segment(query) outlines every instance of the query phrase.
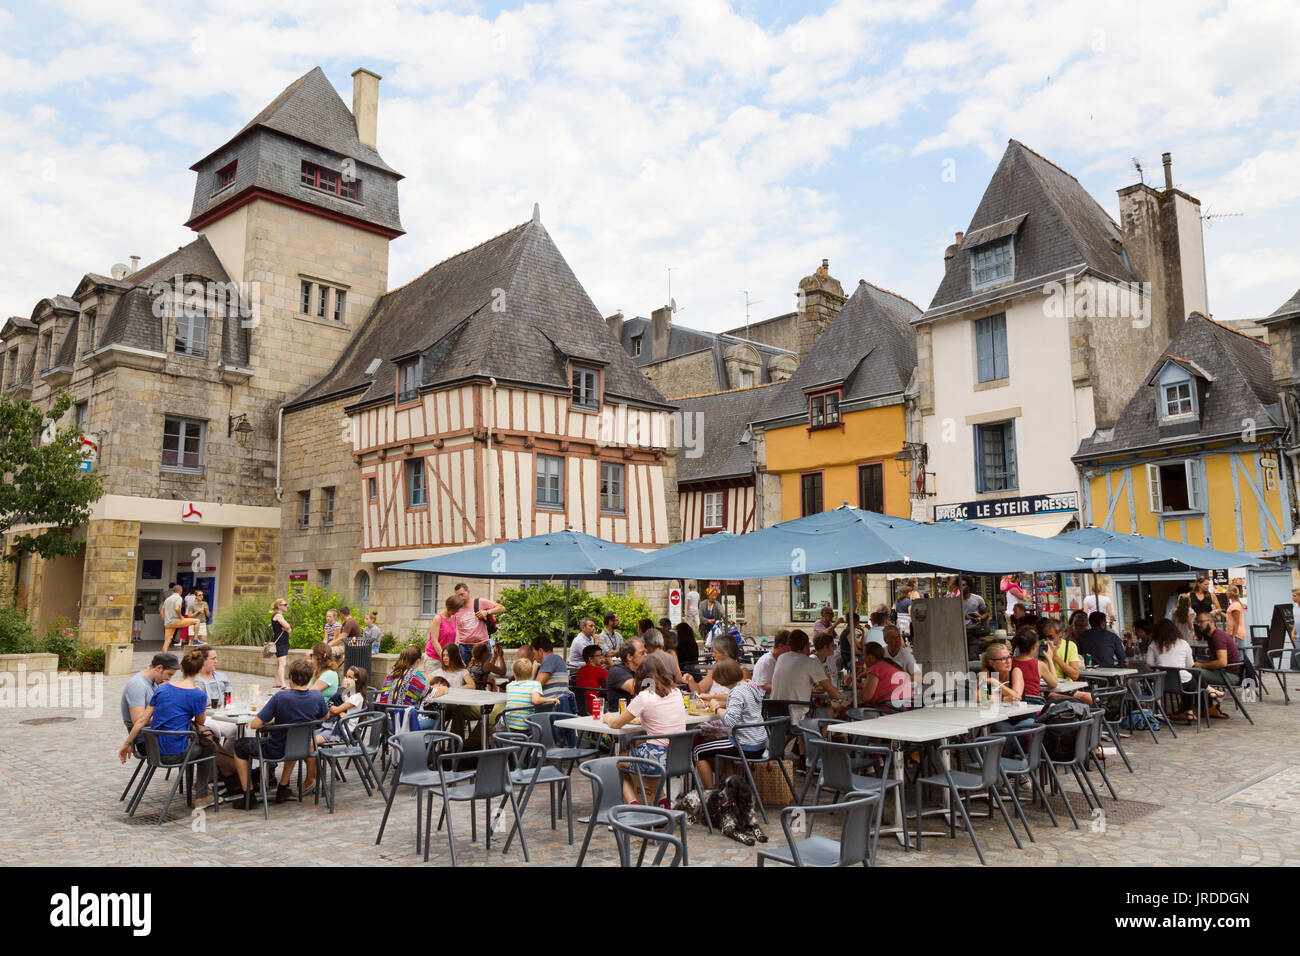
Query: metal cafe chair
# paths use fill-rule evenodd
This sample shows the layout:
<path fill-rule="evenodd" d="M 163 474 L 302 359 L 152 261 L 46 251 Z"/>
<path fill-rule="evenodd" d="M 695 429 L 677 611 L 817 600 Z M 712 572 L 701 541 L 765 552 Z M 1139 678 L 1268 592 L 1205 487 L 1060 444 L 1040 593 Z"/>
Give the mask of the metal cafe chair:
<path fill-rule="evenodd" d="M 687 857 L 685 830 L 680 837 L 673 832 L 674 816 L 672 811 L 657 807 L 618 805 L 610 808 L 608 815 L 609 825 L 613 830 L 621 867 L 632 867 L 631 856 L 631 842 L 637 838 L 643 842 L 635 866 L 641 867 L 648 847 L 652 844 L 658 846 L 651 866 L 662 866 L 667 850 L 671 848 L 674 852 L 668 867 L 685 866 Z M 644 825 L 645 817 L 659 817 L 666 829 L 652 829 Z"/>
<path fill-rule="evenodd" d="M 143 742 L 145 754 L 141 765 L 147 768 L 127 807 L 128 815 L 133 817 L 152 779 L 159 768 L 178 771 L 156 824 L 161 825 L 165 819 L 178 788 L 184 783 L 187 804 L 192 803 L 192 792 L 190 784 L 191 771 L 205 763 L 209 764 L 211 793 L 215 796 L 217 781 L 215 755 L 205 757 L 196 755 L 192 749 L 198 738 L 196 730 L 167 731 L 144 728 L 139 735 Z M 182 739 L 184 747 L 176 760 L 168 760 L 169 755 L 163 755 L 159 741 L 164 737 Z M 215 813 L 219 801 L 214 801 L 213 808 Z"/>
<path fill-rule="evenodd" d="M 845 802 L 826 805 L 782 808 L 781 822 L 787 845 L 759 851 L 756 864 L 761 868 L 768 861 L 801 867 L 824 867 L 869 866 L 874 864 L 874 850 L 878 838 L 880 815 L 879 809 L 883 799 L 883 790 L 870 793 L 851 793 Z M 840 812 L 843 816 L 839 839 L 812 834 L 810 823 L 814 816 Z M 796 839 L 795 820 L 801 824 L 805 835 Z"/>
<path fill-rule="evenodd" d="M 996 787 L 1004 780 L 1000 760 L 1005 741 L 1003 737 L 984 737 L 969 743 L 943 744 L 936 749 L 943 765 L 940 774 L 918 777 L 916 784 L 917 829 L 916 836 L 916 849 L 921 850 L 923 793 L 925 787 L 942 788 L 948 791 L 952 805 L 949 809 L 950 836 L 955 839 L 956 814 L 959 813 L 982 865 L 987 863 L 971 822 L 967 804 L 971 798 L 986 795 L 999 810 L 1018 848 L 1024 848 Z M 977 773 L 951 769 L 952 756 L 971 755 L 978 762 Z M 1091 719 L 1082 723 L 1092 725 Z"/>

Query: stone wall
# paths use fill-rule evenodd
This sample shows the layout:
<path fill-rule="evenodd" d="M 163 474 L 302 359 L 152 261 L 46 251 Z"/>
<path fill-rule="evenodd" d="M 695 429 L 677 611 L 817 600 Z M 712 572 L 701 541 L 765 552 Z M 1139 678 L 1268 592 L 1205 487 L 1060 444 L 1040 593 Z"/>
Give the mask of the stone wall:
<path fill-rule="evenodd" d="M 232 555 L 230 574 L 231 598 L 236 599 L 258 594 L 269 594 L 277 585 L 279 532 L 275 529 L 247 528 L 231 528 L 226 534 L 227 541 L 223 541 L 223 553 L 228 546 Z"/>
<path fill-rule="evenodd" d="M 668 400 L 687 396 L 713 393 L 719 391 L 717 371 L 712 351 L 705 350 L 641 366 L 641 370 L 649 382 Z"/>
<path fill-rule="evenodd" d="M 140 523 L 130 521 L 102 520 L 90 522 L 87 527 L 85 569 L 82 587 L 82 605 L 80 632 L 81 639 L 91 645 L 130 641 L 132 613 L 134 602 Z"/>

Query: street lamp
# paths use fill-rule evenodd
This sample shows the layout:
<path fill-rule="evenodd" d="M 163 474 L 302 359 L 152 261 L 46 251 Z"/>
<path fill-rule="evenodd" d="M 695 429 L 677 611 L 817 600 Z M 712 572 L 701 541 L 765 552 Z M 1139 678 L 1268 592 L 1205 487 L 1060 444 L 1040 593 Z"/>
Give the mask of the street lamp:
<path fill-rule="evenodd" d="M 248 421 L 246 413 L 242 413 L 238 416 L 228 415 L 228 438 L 233 435 L 241 446 L 246 446 L 249 439 L 255 430 L 253 425 Z"/>

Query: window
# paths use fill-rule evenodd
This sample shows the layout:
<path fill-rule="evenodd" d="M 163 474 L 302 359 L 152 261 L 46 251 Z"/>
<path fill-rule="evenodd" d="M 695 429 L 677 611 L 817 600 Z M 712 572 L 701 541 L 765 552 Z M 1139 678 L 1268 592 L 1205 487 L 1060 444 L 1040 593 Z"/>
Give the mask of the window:
<path fill-rule="evenodd" d="M 971 271 L 971 289 L 975 290 L 992 286 L 1012 279 L 1014 274 L 1014 255 L 1013 236 L 978 246 L 970 255 Z"/>
<path fill-rule="evenodd" d="M 563 458 L 555 456 L 538 454 L 536 458 L 536 503 L 544 507 L 563 507 Z"/>
<path fill-rule="evenodd" d="M 345 311 L 345 300 L 346 294 L 344 290 L 335 290 L 334 310 L 333 317 L 335 322 L 343 322 Z"/>
<path fill-rule="evenodd" d="M 601 462 L 599 478 L 600 482 L 599 494 L 600 510 L 604 512 L 622 513 L 624 509 L 624 481 L 625 467 L 622 463 Z"/>
<path fill-rule="evenodd" d="M 642 336 L 636 336 L 632 338 L 633 354 L 635 356 L 640 356 L 642 353 Z"/>
<path fill-rule="evenodd" d="M 201 358 L 206 355 L 206 349 L 208 318 L 202 307 L 184 306 L 178 312 L 176 319 L 176 330 L 174 342 L 174 349 L 177 354 Z"/>
<path fill-rule="evenodd" d="M 617 580 L 608 582 L 607 591 L 607 595 L 615 597 L 625 597 L 629 592 L 629 582 L 625 580 Z"/>
<path fill-rule="evenodd" d="M 437 575 L 429 573 L 423 573 L 420 580 L 420 617 L 432 617 L 438 611 L 436 599 L 436 587 Z"/>
<path fill-rule="evenodd" d="M 1164 400 L 1163 414 L 1167 417 L 1189 414 L 1193 413 L 1193 406 L 1190 381 L 1184 381 L 1163 386 Z"/>
<path fill-rule="evenodd" d="M 723 529 L 725 522 L 725 492 L 706 492 L 703 496 L 703 530 Z"/>
<path fill-rule="evenodd" d="M 317 317 L 322 319 L 326 318 L 329 292 L 329 287 L 322 285 L 317 285 L 318 294 L 317 305 Z"/>
<path fill-rule="evenodd" d="M 75 423 L 79 429 L 83 430 L 88 421 L 88 401 L 77 402 L 74 407 Z"/>
<path fill-rule="evenodd" d="M 367 496 L 369 501 L 377 501 L 377 480 L 374 476 L 367 479 Z"/>
<path fill-rule="evenodd" d="M 301 293 L 300 310 L 302 314 L 311 315 L 312 283 L 307 281 L 301 281 Z"/>
<path fill-rule="evenodd" d="M 739 373 L 739 386 L 742 388 L 749 388 L 754 386 L 754 373 L 750 370 L 741 370 Z"/>
<path fill-rule="evenodd" d="M 975 320 L 978 382 L 984 383 L 1008 378 L 1009 374 L 1005 313 Z"/>
<path fill-rule="evenodd" d="M 215 191 L 220 191 L 233 184 L 236 176 L 237 160 L 231 162 L 217 171 L 217 187 Z"/>
<path fill-rule="evenodd" d="M 812 428 L 832 427 L 840 423 L 839 405 L 842 392 L 837 391 L 810 396 L 810 424 Z"/>
<path fill-rule="evenodd" d="M 823 476 L 821 472 L 801 475 L 801 495 L 802 515 L 806 516 L 823 512 Z"/>
<path fill-rule="evenodd" d="M 364 571 L 359 571 L 356 576 L 354 590 L 356 596 L 358 616 L 363 616 L 369 608 L 371 583 L 368 573 Z"/>
<path fill-rule="evenodd" d="M 1194 459 L 1166 464 L 1150 464 L 1146 466 L 1148 478 L 1149 505 L 1151 512 L 1162 513 L 1196 511 L 1203 511 L 1205 506 L 1199 462 Z"/>
<path fill-rule="evenodd" d="M 418 395 L 420 362 L 417 358 L 401 363 L 399 367 L 399 389 L 397 399 L 398 404 L 416 401 Z"/>
<path fill-rule="evenodd" d="M 878 463 L 860 465 L 858 471 L 859 497 L 859 509 L 880 513 L 884 512 L 883 464 Z"/>
<path fill-rule="evenodd" d="M 975 426 L 974 439 L 976 490 L 980 493 L 993 492 L 1017 489 L 1018 483 L 1014 431 L 1014 422 L 1008 421 Z"/>
<path fill-rule="evenodd" d="M 84 351 L 87 353 L 94 350 L 96 342 L 96 309 L 89 309 L 84 313 L 84 317 L 86 329 L 86 343 Z"/>
<path fill-rule="evenodd" d="M 576 408 L 596 410 L 599 406 L 598 379 L 598 372 L 594 369 L 574 366 L 572 370 L 572 405 Z"/>
<path fill-rule="evenodd" d="M 162 467 L 163 471 L 198 473 L 202 471 L 205 422 L 179 418 L 166 417 L 164 424 Z"/>
<path fill-rule="evenodd" d="M 332 571 L 328 569 L 322 569 L 318 572 L 319 576 L 319 585 L 322 590 L 327 591 L 331 591 L 332 577 Z"/>
<path fill-rule="evenodd" d="M 425 463 L 423 458 L 415 458 L 407 461 L 406 470 L 409 499 L 409 507 L 413 508 L 426 506 L 428 502 L 425 469 Z"/>
<path fill-rule="evenodd" d="M 359 200 L 361 196 L 361 180 L 354 176 L 345 175 L 305 161 L 302 164 L 302 184 L 306 186 L 335 194 L 350 199 Z"/>
<path fill-rule="evenodd" d="M 820 618 L 821 607 L 828 606 L 835 608 L 840 608 L 839 595 L 846 580 L 842 580 L 840 575 L 832 573 L 798 574 L 790 578 L 790 597 L 791 615 L 790 620 L 798 622 L 812 622 Z"/>
<path fill-rule="evenodd" d="M 322 489 L 323 493 L 323 524 L 327 527 L 332 527 L 334 523 L 335 497 L 335 487 L 326 487 Z"/>
<path fill-rule="evenodd" d="M 52 349 L 53 335 L 52 331 L 42 334 L 41 343 L 41 351 L 44 357 L 43 370 L 47 370 L 52 367 L 53 354 Z"/>
<path fill-rule="evenodd" d="M 304 529 L 310 527 L 311 511 L 311 495 L 310 491 L 299 492 L 299 512 L 298 525 L 299 529 Z"/>

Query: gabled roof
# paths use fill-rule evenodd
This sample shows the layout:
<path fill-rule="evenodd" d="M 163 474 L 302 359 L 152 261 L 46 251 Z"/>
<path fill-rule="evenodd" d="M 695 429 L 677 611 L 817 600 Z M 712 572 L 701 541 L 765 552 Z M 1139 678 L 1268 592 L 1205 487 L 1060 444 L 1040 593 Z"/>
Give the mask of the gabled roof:
<path fill-rule="evenodd" d="M 1194 360 L 1175 355 L 1167 355 L 1164 360 L 1157 365 L 1147 380 L 1147 385 L 1154 385 L 1156 380 L 1165 364 L 1173 364 L 1182 368 L 1191 374 L 1211 383 L 1216 377 Z"/>
<path fill-rule="evenodd" d="M 684 421 L 692 414 L 699 427 L 692 434 L 701 453 L 698 457 L 690 457 L 691 448 L 680 449 L 677 454 L 677 482 L 684 483 L 752 476 L 752 444 L 741 440 L 746 428 L 761 415 L 764 407 L 779 386 L 771 384 L 675 399 Z"/>
<path fill-rule="evenodd" d="M 358 137 L 354 117 L 326 76 L 322 68 L 317 66 L 290 84 L 232 138 L 190 167 L 196 171 L 206 160 L 256 127 L 263 127 L 323 148 L 401 177 L 384 162 L 375 148 L 361 143 Z"/>
<path fill-rule="evenodd" d="M 1153 381 L 1160 369 L 1171 359 L 1185 366 L 1192 363 L 1210 377 L 1201 384 L 1199 427 L 1178 428 L 1176 444 L 1241 433 L 1247 420 L 1255 422 L 1255 431 L 1261 435 L 1282 428 L 1282 407 L 1273 381 L 1269 348 L 1267 343 L 1235 331 L 1194 311 L 1163 352 L 1117 419 L 1113 429 L 1094 434 L 1081 443 L 1074 459 L 1089 459 L 1160 445 L 1162 437 L 1157 410 L 1158 398 Z"/>
<path fill-rule="evenodd" d="M 1262 321 L 1266 323 L 1271 320 L 1292 316 L 1300 313 L 1300 289 L 1298 289 L 1289 299 Z"/>
<path fill-rule="evenodd" d="M 694 329 L 674 323 L 670 323 L 667 355 L 652 359 L 652 320 L 639 316 L 626 320 L 623 324 L 621 339 L 623 346 L 635 364 L 643 368 L 657 362 L 706 351 L 710 351 L 715 373 L 716 387 L 725 391 L 731 384 L 727 378 L 726 351 L 736 345 L 745 345 L 753 348 L 759 355 L 759 383 L 770 382 L 770 361 L 781 356 L 797 357 L 794 352 L 725 332 L 717 333 Z M 642 338 L 642 354 L 633 356 L 633 340 L 638 337 Z"/>
<path fill-rule="evenodd" d="M 843 383 L 842 403 L 903 394 L 916 367 L 916 338 L 910 323 L 921 314 L 920 308 L 901 296 L 861 280 L 857 287 L 789 380 L 782 385 L 760 417 L 765 422 L 792 417 L 807 417 L 809 403 L 804 390 L 832 383 Z"/>
<path fill-rule="evenodd" d="M 1007 287 L 970 291 L 970 255 L 981 243 L 1014 234 L 1015 274 L 1008 286 L 1044 279 L 1081 267 L 1125 282 L 1137 279 L 1114 245 L 1122 241 L 1121 229 L 1074 177 L 1018 141 L 1011 140 L 981 199 L 967 229 L 966 236 L 947 265 L 945 275 L 921 321 L 974 306 L 996 297 Z"/>
<path fill-rule="evenodd" d="M 443 386 L 458 381 L 494 377 L 499 381 L 568 392 L 568 359 L 592 362 L 603 368 L 605 399 L 661 407 L 668 407 L 619 345 L 595 306 L 537 217 L 438 264 L 406 285 L 381 296 L 332 370 L 285 407 L 300 407 L 344 395 L 357 395 L 357 406 L 394 401 L 396 385 L 396 360 L 423 355 L 423 384 Z M 383 361 L 371 379 L 364 371 L 376 357 Z"/>
<path fill-rule="evenodd" d="M 201 234 L 197 239 L 140 268 L 125 278 L 124 283 L 132 287 L 147 286 L 160 282 L 170 284 L 176 276 L 198 276 L 216 281 L 229 282 L 229 277 L 206 236 Z"/>

